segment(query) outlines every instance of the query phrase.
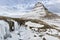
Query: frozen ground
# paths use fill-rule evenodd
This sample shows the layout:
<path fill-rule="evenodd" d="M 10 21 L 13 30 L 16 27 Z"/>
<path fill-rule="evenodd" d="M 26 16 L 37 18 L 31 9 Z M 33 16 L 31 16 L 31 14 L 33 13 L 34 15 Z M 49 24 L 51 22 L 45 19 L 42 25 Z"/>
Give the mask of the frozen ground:
<path fill-rule="evenodd" d="M 15 29 L 17 26 L 18 28 L 14 30 L 16 31 L 11 32 L 10 33 L 8 29 L 10 29 L 6 27 L 8 27 L 8 25 L 5 21 L 1 20 L 0 21 L 0 40 L 46 40 L 44 39 L 49 40 L 60 40 L 60 38 L 56 36 L 48 35 L 50 34 L 57 35 L 59 35 L 60 32 L 56 31 L 58 30 L 53 29 L 49 30 L 48 28 L 46 32 L 41 31 L 43 32 L 38 32 L 31 29 L 29 29 L 23 25 L 19 26 L 18 23 L 16 27 L 15 25 Z M 48 32 L 49 34 L 47 34 Z M 5 37 L 4 38 L 4 36 L 5 36 Z"/>

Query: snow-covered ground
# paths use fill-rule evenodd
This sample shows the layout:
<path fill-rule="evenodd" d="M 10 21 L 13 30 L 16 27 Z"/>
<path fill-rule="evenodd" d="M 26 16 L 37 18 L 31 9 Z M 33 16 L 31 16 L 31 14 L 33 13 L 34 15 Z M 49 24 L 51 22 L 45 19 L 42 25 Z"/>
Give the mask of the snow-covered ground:
<path fill-rule="evenodd" d="M 15 29 L 16 27 L 18 28 L 14 30 L 16 31 L 10 32 L 9 30 L 9 26 L 5 21 L 1 20 L 0 21 L 0 40 L 45 40 L 43 39 L 50 40 L 60 40 L 58 37 L 52 36 L 45 33 L 47 33 L 56 35 L 56 34 L 60 33 L 60 32 L 56 31 L 58 30 L 52 29 L 51 28 L 51 32 L 48 28 L 46 32 L 38 32 L 31 29 L 28 30 L 27 26 L 26 28 L 25 25 L 23 25 L 19 26 L 15 21 Z M 6 37 L 8 38 L 4 38 L 4 36 Z M 6 29 L 6 27 L 7 27 L 7 28 Z M 9 35 L 10 35 L 10 36 L 9 37 Z"/>
<path fill-rule="evenodd" d="M 55 28 L 59 30 L 60 30 L 60 19 L 43 19 L 45 20 L 41 20 L 52 26 L 57 26 Z"/>

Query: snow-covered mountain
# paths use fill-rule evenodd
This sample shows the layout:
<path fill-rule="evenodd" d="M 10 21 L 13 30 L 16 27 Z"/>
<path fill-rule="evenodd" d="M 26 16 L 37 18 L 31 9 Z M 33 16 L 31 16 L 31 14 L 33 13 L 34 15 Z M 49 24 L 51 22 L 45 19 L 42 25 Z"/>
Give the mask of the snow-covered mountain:
<path fill-rule="evenodd" d="M 59 26 L 60 22 L 60 16 L 58 16 L 58 15 L 51 12 L 41 3 L 39 2 L 37 3 L 36 3 L 34 8 L 32 8 L 32 10 L 23 15 L 12 15 L 8 16 L 10 15 L 4 16 L 0 16 L 0 29 L 1 27 L 0 32 L 0 40 L 60 40 L 60 24 Z"/>

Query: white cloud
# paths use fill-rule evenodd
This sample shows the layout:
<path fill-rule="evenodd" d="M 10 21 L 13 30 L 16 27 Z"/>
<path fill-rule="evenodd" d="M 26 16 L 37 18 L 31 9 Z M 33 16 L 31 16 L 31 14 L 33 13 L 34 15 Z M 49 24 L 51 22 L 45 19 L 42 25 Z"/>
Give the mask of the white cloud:
<path fill-rule="evenodd" d="M 50 0 L 43 2 L 46 3 L 48 5 L 57 4 L 55 3 L 60 3 L 60 0 Z"/>
<path fill-rule="evenodd" d="M 34 7 L 35 3 L 37 3 L 39 1 L 41 2 L 42 1 L 44 5 L 48 6 L 50 8 L 53 5 L 60 3 L 60 0 L 38 0 L 30 3 L 28 2 L 28 4 L 24 4 L 25 3 L 17 4 L 17 5 L 12 5 L 12 6 L 4 7 L 4 6 L 2 6 L 3 8 L 2 10 L 0 9 L 0 11 L 3 11 L 7 13 L 8 12 L 8 13 L 13 13 L 14 14 L 14 13 L 20 13 L 21 11 L 30 11 L 30 10 L 27 10 L 27 8 L 31 8 L 31 7 Z M 32 0 L 31 0 L 32 1 Z M 59 8 L 59 7 L 58 7 Z M 50 9 L 51 10 L 51 9 Z M 1 12 L 0 13 L 1 13 Z"/>

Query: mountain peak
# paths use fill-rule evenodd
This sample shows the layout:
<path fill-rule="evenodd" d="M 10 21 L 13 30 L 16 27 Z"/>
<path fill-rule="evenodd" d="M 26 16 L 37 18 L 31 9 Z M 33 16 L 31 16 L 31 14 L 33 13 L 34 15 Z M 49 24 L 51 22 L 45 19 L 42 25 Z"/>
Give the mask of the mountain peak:
<path fill-rule="evenodd" d="M 44 6 L 41 2 L 37 2 L 32 10 L 33 12 L 38 14 L 42 17 L 46 15 L 45 8 L 44 10 Z"/>
<path fill-rule="evenodd" d="M 40 7 L 44 5 L 40 2 L 37 2 L 35 5 L 35 7 Z"/>
<path fill-rule="evenodd" d="M 39 2 L 37 2 L 32 10 L 33 12 L 34 13 L 39 14 L 40 17 L 44 17 L 51 18 L 60 18 L 58 15 L 51 12 L 45 7 L 43 3 Z"/>

